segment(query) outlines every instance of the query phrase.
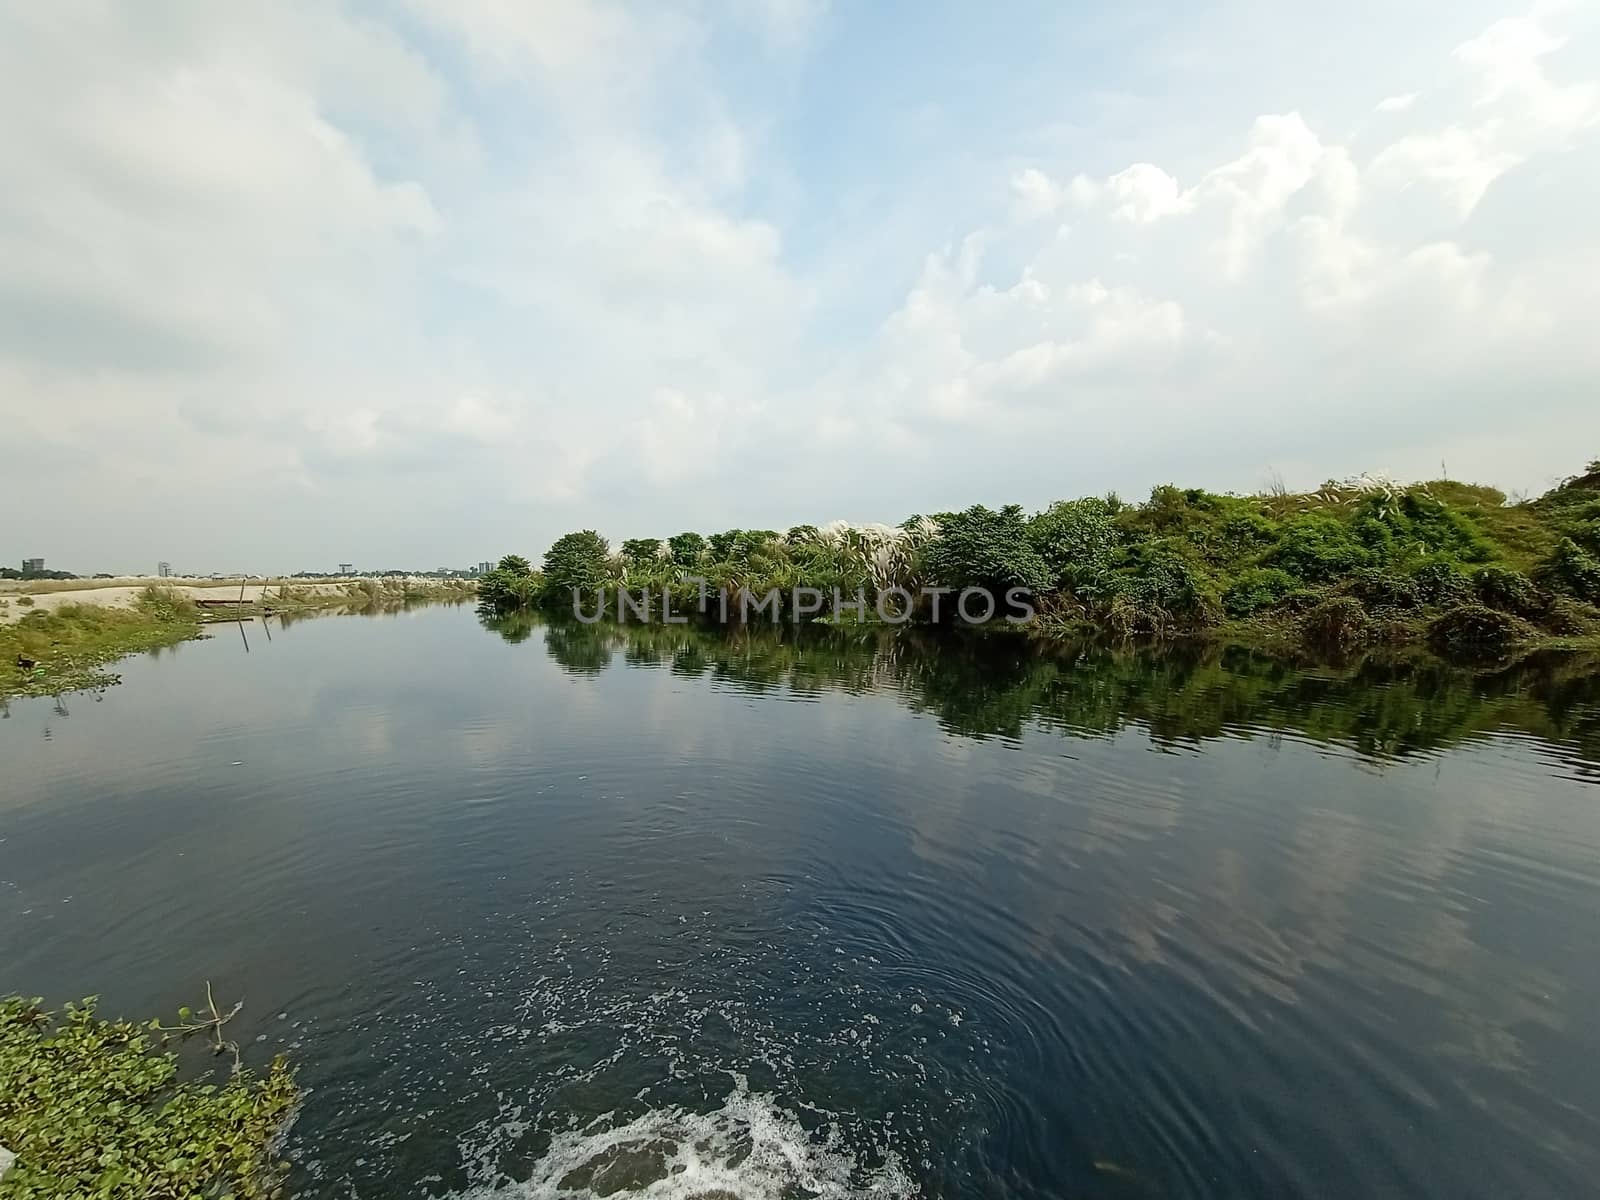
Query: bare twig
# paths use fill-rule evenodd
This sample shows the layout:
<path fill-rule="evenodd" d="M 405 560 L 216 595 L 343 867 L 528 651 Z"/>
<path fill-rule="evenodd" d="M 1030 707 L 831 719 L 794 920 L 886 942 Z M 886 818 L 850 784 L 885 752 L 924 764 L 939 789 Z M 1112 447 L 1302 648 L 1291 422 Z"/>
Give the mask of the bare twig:
<path fill-rule="evenodd" d="M 243 1002 L 241 998 L 225 1016 L 218 1010 L 209 979 L 206 983 L 207 1007 L 199 1014 L 191 1014 L 187 1007 L 179 1010 L 180 1023 L 174 1026 L 165 1026 L 154 1020 L 149 1027 L 167 1039 L 175 1036 L 182 1040 L 198 1034 L 208 1034 L 212 1040 L 212 1051 L 216 1056 L 230 1051 L 233 1057 L 233 1072 L 237 1073 L 243 1069 L 239 1044 L 222 1036 L 222 1027 L 242 1010 Z"/>

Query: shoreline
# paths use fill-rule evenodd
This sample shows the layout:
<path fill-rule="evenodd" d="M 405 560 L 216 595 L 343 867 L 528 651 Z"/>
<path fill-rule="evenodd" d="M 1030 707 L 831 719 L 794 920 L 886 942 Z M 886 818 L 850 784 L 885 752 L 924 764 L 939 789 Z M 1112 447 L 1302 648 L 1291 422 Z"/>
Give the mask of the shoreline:
<path fill-rule="evenodd" d="M 204 637 L 207 625 L 278 615 L 302 615 L 435 601 L 468 600 L 477 588 L 468 582 L 407 577 L 384 580 L 318 581 L 311 584 L 245 584 L 241 603 L 238 580 L 216 586 L 147 584 L 142 587 L 114 579 L 94 588 L 63 588 L 41 593 L 0 592 L 0 698 L 46 696 L 114 685 L 121 677 L 104 668 L 130 655 Z M 196 601 L 223 601 L 213 610 Z"/>

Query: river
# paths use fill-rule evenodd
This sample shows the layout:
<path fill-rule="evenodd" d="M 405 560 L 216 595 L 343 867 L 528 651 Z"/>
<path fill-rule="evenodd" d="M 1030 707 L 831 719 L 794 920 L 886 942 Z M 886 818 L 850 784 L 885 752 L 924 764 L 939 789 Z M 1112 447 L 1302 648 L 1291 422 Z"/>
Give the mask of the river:
<path fill-rule="evenodd" d="M 1482 675 L 1424 665 L 1300 669 L 1243 653 L 1048 651 L 1011 639 L 562 627 L 439 605 L 383 616 L 259 623 L 120 664 L 124 683 L 102 693 L 10 702 L 0 721 L 0 989 L 62 1000 L 97 992 L 105 1014 L 168 1015 L 212 983 L 251 1062 L 290 1052 L 308 1096 L 287 1143 L 294 1193 L 308 1197 L 476 1196 L 1475 1197 L 1591 1195 L 1600 1166 L 1600 675 L 1557 656 Z"/>

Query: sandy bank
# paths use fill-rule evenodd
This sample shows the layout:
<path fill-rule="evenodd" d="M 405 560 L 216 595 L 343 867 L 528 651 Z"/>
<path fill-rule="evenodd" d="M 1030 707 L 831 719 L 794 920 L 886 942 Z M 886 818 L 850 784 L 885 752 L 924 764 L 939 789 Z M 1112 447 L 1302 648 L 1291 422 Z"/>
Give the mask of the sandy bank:
<path fill-rule="evenodd" d="M 145 588 L 152 585 L 169 586 L 177 593 L 198 599 L 238 599 L 241 594 L 240 581 L 166 579 L 129 577 L 94 581 L 62 581 L 55 583 L 52 590 L 26 590 L 30 585 L 10 581 L 0 588 L 0 624 L 14 622 L 32 612 L 49 612 L 66 605 L 81 604 L 124 609 L 132 609 Z M 288 585 L 297 599 L 347 595 L 352 580 L 292 580 Z M 264 590 L 271 596 L 278 595 L 279 583 L 259 581 L 243 584 L 243 599 L 253 602 L 259 600 Z M 418 578 L 415 583 L 424 587 L 439 581 Z M 24 603 L 23 597 L 30 599 L 32 604 Z"/>

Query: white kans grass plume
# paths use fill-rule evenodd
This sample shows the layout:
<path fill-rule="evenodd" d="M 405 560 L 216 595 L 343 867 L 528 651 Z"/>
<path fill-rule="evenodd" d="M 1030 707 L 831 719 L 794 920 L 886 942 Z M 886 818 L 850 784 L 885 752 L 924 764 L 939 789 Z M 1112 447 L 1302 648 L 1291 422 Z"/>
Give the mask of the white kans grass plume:
<path fill-rule="evenodd" d="M 917 583 L 917 571 L 921 549 L 938 535 L 939 526 L 933 519 L 919 516 L 899 527 L 878 523 L 854 524 L 839 519 L 818 527 L 816 541 L 833 551 L 841 562 L 861 569 L 878 589 L 901 586 L 913 591 Z"/>
<path fill-rule="evenodd" d="M 1393 501 L 1410 492 L 1417 492 L 1423 495 L 1429 495 L 1427 486 L 1421 482 L 1409 483 L 1401 482 L 1388 472 L 1376 471 L 1357 474 L 1336 482 L 1331 481 L 1323 486 L 1316 494 L 1317 499 L 1330 503 L 1351 503 L 1355 498 L 1375 495 L 1381 496 L 1387 501 Z"/>

